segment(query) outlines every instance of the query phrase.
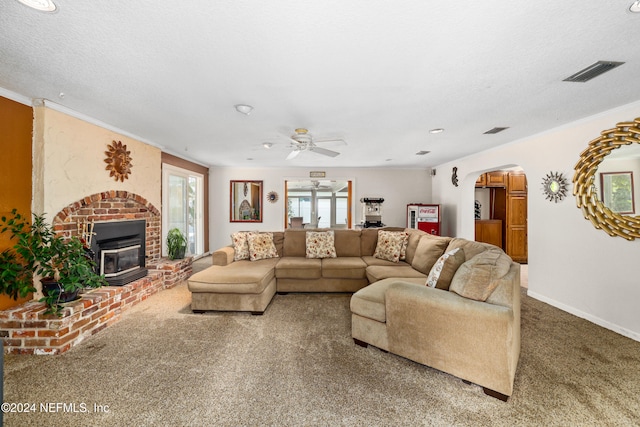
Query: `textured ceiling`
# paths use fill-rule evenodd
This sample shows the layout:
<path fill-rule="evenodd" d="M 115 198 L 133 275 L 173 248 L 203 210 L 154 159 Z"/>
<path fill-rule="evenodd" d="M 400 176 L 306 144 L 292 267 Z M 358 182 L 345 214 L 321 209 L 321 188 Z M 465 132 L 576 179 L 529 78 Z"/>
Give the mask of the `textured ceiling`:
<path fill-rule="evenodd" d="M 59 10 L 52 14 L 34 11 L 13 0 L 0 2 L 0 88 L 30 98 L 43 98 L 154 144 L 174 154 L 211 166 L 297 166 L 428 167 L 519 139 L 615 107 L 640 100 L 640 48 L 640 15 L 626 11 L 632 0 L 592 1 L 571 0 L 452 2 L 416 0 L 380 1 L 197 0 L 165 2 L 118 0 L 56 0 Z M 315 138 L 335 137 L 347 140 L 347 146 L 325 147 L 342 153 L 333 159 L 307 151 L 287 162 L 289 136 L 297 127 L 306 127 Z M 599 60 L 622 61 L 627 63 L 587 83 L 569 83 L 561 80 Z M 233 110 L 236 103 L 248 103 L 255 108 L 248 117 Z M 496 135 L 482 134 L 495 126 L 510 128 Z M 432 128 L 445 128 L 442 134 L 429 134 Z M 262 147 L 263 141 L 275 144 L 268 150 Z M 414 154 L 420 150 L 431 151 L 422 157 Z"/>

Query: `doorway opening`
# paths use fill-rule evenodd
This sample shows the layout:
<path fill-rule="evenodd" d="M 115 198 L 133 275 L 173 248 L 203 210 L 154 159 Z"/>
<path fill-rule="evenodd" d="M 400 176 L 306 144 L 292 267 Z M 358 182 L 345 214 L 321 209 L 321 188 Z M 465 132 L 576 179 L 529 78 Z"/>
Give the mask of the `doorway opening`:
<path fill-rule="evenodd" d="M 299 180 L 285 180 L 285 228 L 341 228 L 346 229 L 352 227 L 352 180 L 313 179 L 303 179 Z"/>
<path fill-rule="evenodd" d="M 475 241 L 490 243 L 502 248 L 515 262 L 522 264 L 528 264 L 528 232 L 527 203 L 528 191 L 526 175 L 520 167 L 494 170 L 480 174 L 476 181 L 475 188 L 474 213 L 475 225 Z"/>

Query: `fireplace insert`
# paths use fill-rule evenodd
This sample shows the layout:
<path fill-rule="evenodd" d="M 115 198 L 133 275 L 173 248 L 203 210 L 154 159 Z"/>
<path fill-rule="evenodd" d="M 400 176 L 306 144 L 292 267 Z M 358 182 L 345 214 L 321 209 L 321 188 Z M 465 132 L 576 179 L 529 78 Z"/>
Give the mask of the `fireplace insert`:
<path fill-rule="evenodd" d="M 146 220 L 138 220 L 134 221 L 116 221 L 100 223 L 96 223 L 93 230 L 95 235 L 92 240 L 91 248 L 95 254 L 96 269 L 99 274 L 104 274 L 105 278 L 110 285 L 121 286 L 146 276 L 147 272 L 145 265 L 146 225 Z"/>

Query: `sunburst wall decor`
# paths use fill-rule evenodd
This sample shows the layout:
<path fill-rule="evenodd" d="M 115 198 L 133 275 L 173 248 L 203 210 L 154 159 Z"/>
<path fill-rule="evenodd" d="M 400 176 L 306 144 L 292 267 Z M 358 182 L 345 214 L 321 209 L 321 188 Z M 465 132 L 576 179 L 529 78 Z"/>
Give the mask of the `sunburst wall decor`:
<path fill-rule="evenodd" d="M 107 157 L 103 161 L 108 164 L 105 169 L 110 171 L 110 177 L 114 177 L 115 180 L 123 182 L 131 172 L 132 165 L 131 160 L 130 151 L 127 151 L 127 146 L 120 141 L 114 141 L 108 147 L 108 151 L 104 151 Z"/>
<path fill-rule="evenodd" d="M 567 189 L 568 183 L 566 179 L 562 173 L 555 172 L 551 172 L 545 176 L 542 181 L 542 189 L 546 199 L 552 201 L 556 203 L 564 199 L 567 194 Z"/>

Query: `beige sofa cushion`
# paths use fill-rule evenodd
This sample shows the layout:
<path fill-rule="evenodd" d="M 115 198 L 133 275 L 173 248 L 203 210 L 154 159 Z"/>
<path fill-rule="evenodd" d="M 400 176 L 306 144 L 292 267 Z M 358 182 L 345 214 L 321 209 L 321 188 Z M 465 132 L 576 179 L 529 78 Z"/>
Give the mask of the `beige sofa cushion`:
<path fill-rule="evenodd" d="M 411 265 L 415 269 L 424 274 L 427 275 L 439 257 L 443 255 L 451 239 L 447 237 L 442 237 L 426 234 L 420 237 Z"/>
<path fill-rule="evenodd" d="M 506 275 L 511 265 L 512 259 L 501 250 L 496 248 L 486 250 L 467 261 L 461 265 L 453 277 L 449 290 L 463 297 L 479 301 L 486 301 L 487 299 L 499 284 L 499 279 Z"/>
<path fill-rule="evenodd" d="M 376 248 L 378 236 L 378 229 L 366 228 L 361 230 L 361 256 L 373 256 Z"/>
<path fill-rule="evenodd" d="M 366 272 L 367 264 L 359 257 L 339 257 L 337 258 L 324 258 L 322 261 L 322 277 L 328 278 L 351 279 L 362 279 L 366 278 Z"/>
<path fill-rule="evenodd" d="M 459 268 L 465 261 L 465 256 L 463 248 L 456 248 L 442 255 L 436 262 L 429 273 L 426 284 L 428 286 L 444 290 L 449 290 L 452 279 Z"/>
<path fill-rule="evenodd" d="M 463 248 L 465 252 L 465 257 L 467 261 L 490 248 L 496 248 L 495 246 L 485 243 L 472 241 L 461 238 L 453 238 L 449 243 L 446 249 L 446 253 L 456 248 Z"/>
<path fill-rule="evenodd" d="M 306 230 L 294 230 L 288 229 L 284 231 L 283 253 L 282 257 L 306 257 Z"/>
<path fill-rule="evenodd" d="M 422 280 L 421 284 L 424 284 L 427 276 L 407 264 L 403 263 L 400 265 L 387 266 L 375 265 L 371 265 L 367 267 L 366 272 L 367 278 L 371 284 L 373 283 L 386 278 L 421 278 Z"/>
<path fill-rule="evenodd" d="M 361 257 L 361 230 L 338 230 L 334 230 L 334 236 L 336 253 L 338 257 Z"/>
<path fill-rule="evenodd" d="M 317 279 L 321 277 L 321 273 L 322 259 L 310 259 L 303 256 L 301 257 L 282 257 L 276 265 L 276 269 L 275 274 L 278 279 L 282 278 L 289 279 Z"/>
<path fill-rule="evenodd" d="M 375 320 L 381 322 L 386 322 L 385 293 L 390 284 L 395 283 L 399 281 L 413 283 L 419 285 L 423 285 L 423 278 L 412 278 L 402 279 L 388 278 L 371 284 L 353 294 L 350 303 L 351 312 L 360 316 Z"/>
<path fill-rule="evenodd" d="M 411 265 L 404 261 L 394 262 L 381 259 L 373 257 L 374 256 L 363 256 L 362 259 L 367 265 L 390 266 L 389 267 L 400 266 L 404 266 Z"/>
<path fill-rule="evenodd" d="M 409 237 L 407 245 L 406 252 L 405 260 L 410 264 L 413 262 L 414 256 L 419 242 L 421 237 L 427 233 L 424 231 L 417 229 L 411 229 L 407 228 L 405 231 L 409 234 Z"/>
<path fill-rule="evenodd" d="M 237 261 L 225 266 L 214 265 L 192 275 L 188 280 L 188 287 L 191 292 L 232 293 L 250 293 L 257 294 L 262 292 L 274 277 L 274 271 L 275 267 L 278 262 L 278 258 L 255 261 L 243 260 Z"/>

